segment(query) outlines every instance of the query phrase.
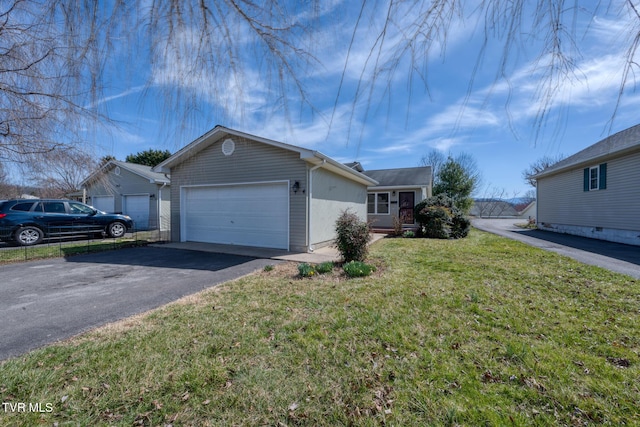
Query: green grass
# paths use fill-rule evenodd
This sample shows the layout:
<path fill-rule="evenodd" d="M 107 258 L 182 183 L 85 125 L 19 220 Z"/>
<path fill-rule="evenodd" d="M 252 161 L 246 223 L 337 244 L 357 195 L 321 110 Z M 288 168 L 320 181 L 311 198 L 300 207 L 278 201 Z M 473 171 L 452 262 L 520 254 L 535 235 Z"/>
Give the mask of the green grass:
<path fill-rule="evenodd" d="M 639 283 L 635 280 L 474 229 L 468 238 L 459 240 L 385 239 L 372 246 L 369 260 L 378 270 L 367 278 L 348 279 L 338 270 L 309 279 L 299 278 L 296 264 L 283 264 L 213 289 L 142 316 L 102 328 L 66 343 L 45 348 L 0 364 L 0 394 L 3 402 L 38 402 L 54 404 L 52 413 L 0 413 L 0 425 L 211 425 L 399 425 L 640 425 L 640 300 Z"/>

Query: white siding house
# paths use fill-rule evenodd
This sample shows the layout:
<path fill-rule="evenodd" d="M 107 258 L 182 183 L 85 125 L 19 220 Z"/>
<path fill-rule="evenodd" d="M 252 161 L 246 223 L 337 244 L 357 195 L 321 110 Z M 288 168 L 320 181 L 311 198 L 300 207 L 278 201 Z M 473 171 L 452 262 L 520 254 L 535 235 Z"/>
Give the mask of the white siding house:
<path fill-rule="evenodd" d="M 553 165 L 533 177 L 537 180 L 537 222 L 540 229 L 635 245 L 640 245 L 640 124 L 613 135 Z"/>

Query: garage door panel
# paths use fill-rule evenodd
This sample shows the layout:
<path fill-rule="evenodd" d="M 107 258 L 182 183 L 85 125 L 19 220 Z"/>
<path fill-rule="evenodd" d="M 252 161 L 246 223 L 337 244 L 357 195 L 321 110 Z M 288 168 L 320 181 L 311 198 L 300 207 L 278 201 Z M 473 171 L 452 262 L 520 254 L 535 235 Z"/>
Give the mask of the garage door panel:
<path fill-rule="evenodd" d="M 115 201 L 114 196 L 92 196 L 91 200 L 91 204 L 94 208 L 104 212 L 110 213 L 114 212 L 115 208 Z"/>
<path fill-rule="evenodd" d="M 183 240 L 192 241 L 288 249 L 289 205 L 288 183 L 266 183 L 256 184 L 221 186 L 187 187 L 182 189 L 183 195 Z"/>
<path fill-rule="evenodd" d="M 138 230 L 147 230 L 149 227 L 149 194 L 144 195 L 125 195 L 123 202 L 123 213 L 131 217 L 134 222 L 134 227 Z"/>

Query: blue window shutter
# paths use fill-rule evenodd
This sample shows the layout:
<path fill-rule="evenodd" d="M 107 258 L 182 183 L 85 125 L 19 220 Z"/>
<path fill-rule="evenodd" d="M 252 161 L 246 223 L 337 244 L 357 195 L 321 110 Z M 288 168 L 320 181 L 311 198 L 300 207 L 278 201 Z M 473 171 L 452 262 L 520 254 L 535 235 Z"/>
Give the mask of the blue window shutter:
<path fill-rule="evenodd" d="M 590 179 L 589 168 L 585 168 L 583 172 L 584 179 L 583 180 L 583 191 L 588 192 L 590 187 L 589 186 Z"/>
<path fill-rule="evenodd" d="M 606 189 L 606 177 L 607 165 L 608 164 L 604 163 L 599 165 L 599 189 L 601 190 Z"/>

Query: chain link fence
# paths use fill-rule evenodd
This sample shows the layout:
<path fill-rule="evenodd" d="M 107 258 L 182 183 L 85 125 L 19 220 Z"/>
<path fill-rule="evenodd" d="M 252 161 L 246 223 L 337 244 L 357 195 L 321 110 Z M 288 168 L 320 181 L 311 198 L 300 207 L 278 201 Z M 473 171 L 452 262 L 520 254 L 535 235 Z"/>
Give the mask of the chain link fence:
<path fill-rule="evenodd" d="M 152 243 L 166 242 L 170 240 L 170 232 L 166 230 L 151 230 L 139 231 L 135 230 L 120 238 L 102 237 L 90 234 L 70 237 L 60 237 L 45 239 L 42 243 L 31 246 L 19 246 L 11 242 L 0 242 L 0 265 L 9 263 L 26 261 L 49 258 L 65 257 L 69 256 L 99 252 L 129 247 L 142 246 Z"/>

